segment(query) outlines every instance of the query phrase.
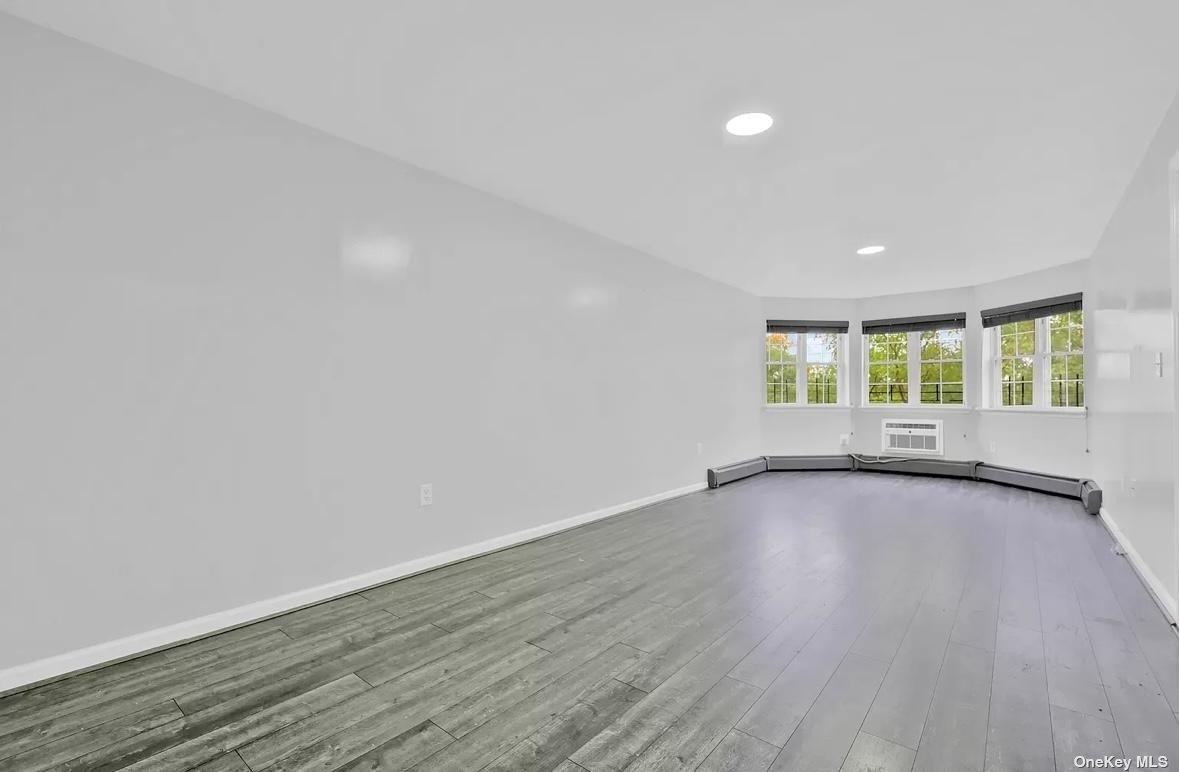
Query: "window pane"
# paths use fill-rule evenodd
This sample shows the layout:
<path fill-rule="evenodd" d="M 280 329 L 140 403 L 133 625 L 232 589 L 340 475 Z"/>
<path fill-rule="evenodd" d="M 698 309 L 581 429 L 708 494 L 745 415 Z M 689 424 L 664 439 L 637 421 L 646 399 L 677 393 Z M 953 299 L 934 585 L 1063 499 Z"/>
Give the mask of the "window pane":
<path fill-rule="evenodd" d="M 921 334 L 921 358 L 924 360 L 941 358 L 942 344 L 935 331 L 923 331 Z"/>
<path fill-rule="evenodd" d="M 837 360 L 838 344 L 837 334 L 831 333 L 809 333 L 807 340 L 807 362 L 819 362 L 832 363 Z"/>
<path fill-rule="evenodd" d="M 953 330 L 949 331 L 941 331 L 942 343 L 944 353 L 944 358 L 953 359 L 961 359 L 963 354 L 964 336 L 964 330 Z"/>
<path fill-rule="evenodd" d="M 883 333 L 865 336 L 868 359 L 868 403 L 887 403 L 907 401 L 908 362 L 908 333 Z"/>
<path fill-rule="evenodd" d="M 808 365 L 807 380 L 808 389 L 807 402 L 814 404 L 828 404 L 836 401 L 837 393 L 837 373 L 836 366 L 831 364 Z"/>
<path fill-rule="evenodd" d="M 788 404 L 794 402 L 793 394 L 796 390 L 795 381 L 796 366 L 792 365 L 778 364 L 767 364 L 766 371 L 767 404 Z"/>
<path fill-rule="evenodd" d="M 1050 329 L 1050 350 L 1056 352 L 1069 351 L 1069 328 L 1058 324 L 1054 321 Z"/>

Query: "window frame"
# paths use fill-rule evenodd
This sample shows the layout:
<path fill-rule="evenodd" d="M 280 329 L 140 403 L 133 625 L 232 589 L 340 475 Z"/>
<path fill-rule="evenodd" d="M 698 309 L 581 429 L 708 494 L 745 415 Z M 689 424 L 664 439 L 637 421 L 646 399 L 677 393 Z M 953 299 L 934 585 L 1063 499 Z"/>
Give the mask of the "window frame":
<path fill-rule="evenodd" d="M 866 409 L 886 410 L 890 409 L 963 410 L 969 409 L 971 389 L 967 371 L 968 351 L 966 328 L 940 328 L 944 329 L 960 329 L 962 333 L 962 392 L 963 398 L 961 403 L 921 402 L 921 336 L 923 332 L 935 331 L 939 328 L 931 328 L 924 330 L 910 330 L 905 332 L 907 343 L 908 356 L 906 364 L 908 380 L 907 384 L 908 392 L 906 402 L 891 402 L 875 403 L 869 401 L 870 386 L 869 363 L 869 336 L 877 333 L 861 333 L 861 406 Z"/>
<path fill-rule="evenodd" d="M 1001 332 L 1003 324 L 984 329 L 984 353 L 986 389 L 988 396 L 987 410 L 1011 412 L 1085 413 L 1087 406 L 1053 405 L 1051 396 L 1052 386 L 1052 356 L 1080 355 L 1082 363 L 1082 376 L 1080 380 L 1082 391 L 1086 381 L 1084 364 L 1086 343 L 1084 339 L 1087 327 L 1083 309 L 1077 309 L 1081 314 L 1082 345 L 1080 351 L 1056 352 L 1051 350 L 1050 319 L 1063 313 L 1051 314 L 1034 318 L 1034 342 L 1035 350 L 1032 356 L 1032 368 L 1033 399 L 1030 405 L 1004 405 L 1002 401 L 1002 363 Z"/>
<path fill-rule="evenodd" d="M 839 332 L 822 333 L 801 331 L 773 333 L 767 331 L 764 335 L 778 334 L 796 336 L 795 352 L 795 386 L 796 402 L 769 402 L 767 398 L 770 385 L 767 376 L 768 367 L 778 363 L 768 361 L 768 348 L 763 337 L 762 388 L 763 407 L 770 409 L 817 409 L 846 408 L 850 406 L 847 388 L 847 333 Z M 835 355 L 836 387 L 836 402 L 809 402 L 808 367 L 812 363 L 807 360 L 807 339 L 809 334 L 830 334 L 836 336 L 837 344 Z"/>

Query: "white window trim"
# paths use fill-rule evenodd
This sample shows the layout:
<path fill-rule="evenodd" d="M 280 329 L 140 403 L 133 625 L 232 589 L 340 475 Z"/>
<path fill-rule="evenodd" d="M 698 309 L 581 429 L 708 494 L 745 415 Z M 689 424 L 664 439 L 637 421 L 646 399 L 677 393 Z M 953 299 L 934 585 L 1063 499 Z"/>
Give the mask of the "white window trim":
<path fill-rule="evenodd" d="M 921 403 L 920 398 L 921 353 L 920 346 L 921 331 L 907 331 L 907 343 L 908 359 L 906 363 L 908 380 L 908 400 L 903 403 L 869 403 L 869 355 L 868 334 L 861 334 L 861 388 L 860 403 L 862 409 L 877 410 L 907 410 L 911 409 L 934 410 L 954 410 L 959 411 L 970 410 L 970 390 L 966 369 L 968 355 L 967 334 L 963 329 L 963 400 L 961 404 L 945 403 Z"/>
<path fill-rule="evenodd" d="M 832 403 L 810 403 L 806 401 L 797 401 L 793 403 L 777 403 L 763 402 L 769 385 L 766 379 L 767 366 L 771 364 L 765 358 L 765 346 L 763 341 L 762 370 L 762 384 L 763 408 L 772 410 L 825 409 L 846 409 L 851 407 L 848 394 L 847 351 L 847 333 L 837 333 L 836 376 L 837 401 Z M 807 387 L 807 362 L 806 357 L 807 333 L 803 332 L 790 333 L 798 336 L 795 361 L 796 375 L 795 381 L 796 395 L 804 399 L 809 399 L 809 391 Z"/>
<path fill-rule="evenodd" d="M 1035 353 L 1033 357 L 1033 403 L 1029 405 L 1003 405 L 1000 357 L 1000 326 L 984 329 L 983 352 L 984 365 L 983 369 L 984 387 L 983 393 L 988 395 L 987 403 L 980 408 L 986 412 L 1058 414 L 1065 415 L 1083 415 L 1088 411 L 1086 406 L 1052 406 L 1051 401 L 1051 358 L 1048 316 L 1034 319 Z M 1084 346 L 1080 352 L 1082 358 L 1086 352 Z"/>

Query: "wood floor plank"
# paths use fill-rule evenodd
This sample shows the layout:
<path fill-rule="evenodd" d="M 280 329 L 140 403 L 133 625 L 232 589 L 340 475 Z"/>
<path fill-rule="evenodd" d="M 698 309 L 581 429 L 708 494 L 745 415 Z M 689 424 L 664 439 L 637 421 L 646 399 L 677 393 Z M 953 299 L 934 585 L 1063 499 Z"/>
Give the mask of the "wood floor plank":
<path fill-rule="evenodd" d="M 1081 673 L 1070 668 L 1049 664 L 1046 668 L 1049 702 L 1053 705 L 1075 711 L 1109 721 L 1112 717 L 1104 687 L 1100 682 L 1085 678 Z"/>
<path fill-rule="evenodd" d="M 697 769 L 700 772 L 732 772 L 739 769 L 745 772 L 763 772 L 768 769 L 780 751 L 778 747 L 737 730 L 732 729 Z"/>
<path fill-rule="evenodd" d="M 926 722 L 917 749 L 914 765 L 915 772 L 940 772 L 951 769 L 967 772 L 982 772 L 985 760 L 994 654 L 985 650 L 954 643 L 948 643 Z"/>
<path fill-rule="evenodd" d="M 747 618 L 690 661 L 616 721 L 569 757 L 590 771 L 623 769 L 645 751 L 652 742 L 722 679 L 730 669 L 768 633 L 774 624 L 755 615 Z"/>
<path fill-rule="evenodd" d="M 863 731 L 910 748 L 916 748 L 922 732 L 949 639 L 956 619 L 961 619 L 952 608 L 924 603 L 917 611 L 864 723 Z"/>
<path fill-rule="evenodd" d="M 249 769 L 237 754 L 231 752 L 222 756 L 193 768 L 191 772 L 251 772 Z"/>
<path fill-rule="evenodd" d="M 455 672 L 443 680 L 431 679 L 429 687 L 415 692 L 416 697 L 391 699 L 383 693 L 379 701 L 368 698 L 377 693 L 375 689 L 319 714 L 279 741 L 264 740 L 240 748 L 239 752 L 252 768 L 268 767 L 276 772 L 307 772 L 311 770 L 334 769 L 392 741 L 418 724 L 420 714 L 434 713 L 475 690 L 545 655 L 542 651 L 523 643 L 512 651 L 503 653 L 492 662 L 482 661 Z"/>
<path fill-rule="evenodd" d="M 1179 724 L 1164 696 L 1158 691 L 1129 685 L 1107 686 L 1106 690 L 1118 734 L 1124 750 L 1129 754 L 1140 755 L 1166 756 L 1170 759 L 1179 759 Z"/>
<path fill-rule="evenodd" d="M 1053 769 L 1055 764 L 1051 721 L 1044 664 L 1042 634 L 1038 631 L 999 625 L 992 682 L 985 769 L 989 772 L 1011 772 L 1027 770 Z"/>
<path fill-rule="evenodd" d="M 553 769 L 584 744 L 645 696 L 646 692 L 617 680 L 607 682 L 590 694 L 581 699 L 483 769 L 487 772 L 515 772 L 526 769 Z"/>
<path fill-rule="evenodd" d="M 885 675 L 887 664 L 878 660 L 849 653 L 797 728 L 792 734 L 772 766 L 772 770 L 807 770 L 811 772 L 838 772 L 849 752 Z"/>
<path fill-rule="evenodd" d="M 415 768 L 422 770 L 452 770 L 456 772 L 479 768 L 490 763 L 528 737 L 557 713 L 595 691 L 645 654 L 623 644 L 614 644 L 580 666 L 538 691 L 501 712 L 446 748 L 422 761 Z"/>
<path fill-rule="evenodd" d="M 1051 709 L 1052 726 L 1057 772 L 1078 769 L 1073 761 L 1078 755 L 1096 759 L 1111 755 L 1120 759 L 1123 755 L 1121 745 L 1113 722 L 1068 710 L 1054 705 Z"/>
<path fill-rule="evenodd" d="M 705 760 L 728 734 L 735 723 L 752 705 L 763 690 L 727 677 L 722 679 L 663 733 L 626 768 L 629 772 L 653 772 L 657 770 L 694 770 Z"/>
<path fill-rule="evenodd" d="M 736 665 L 730 673 L 732 677 L 763 689 L 768 687 L 803 649 L 846 597 L 850 590 L 841 584 L 830 583 L 823 587 L 816 589 L 813 596 L 800 607 L 791 612 L 762 642 Z"/>
<path fill-rule="evenodd" d="M 204 733 L 185 742 L 129 765 L 125 769 L 140 772 L 163 768 L 186 769 L 212 760 L 239 746 L 289 725 L 328 706 L 335 705 L 349 698 L 368 691 L 370 687 L 353 674 L 350 674 L 272 707 L 252 714 Z"/>
<path fill-rule="evenodd" d="M 12 744 L 0 752 L 13 754 L 0 759 L 0 772 L 36 772 L 73 759 L 126 738 L 134 737 L 182 717 L 183 713 L 174 701 L 169 700 L 134 713 L 116 718 L 92 728 L 73 733 L 48 743 L 41 743 L 38 734 L 26 735 L 24 744 Z"/>
<path fill-rule="evenodd" d="M 913 750 L 860 731 L 839 772 L 910 772 L 913 766 L 915 754 Z"/>
<path fill-rule="evenodd" d="M 318 647 L 176 696 L 174 701 L 187 713 L 193 713 L 255 690 L 262 684 L 300 677 L 309 687 L 319 685 L 379 661 L 387 663 L 406 650 L 423 650 L 446 636 L 444 631 L 429 624 L 419 626 L 402 629 L 367 631 L 357 634 L 341 636 Z"/>
<path fill-rule="evenodd" d="M 325 644 L 334 645 L 342 638 L 351 635 L 381 635 L 404 624 L 383 611 L 375 612 L 347 622 L 334 630 L 293 641 L 283 638 L 288 642 L 257 649 L 252 646 L 245 653 L 237 653 L 214 660 L 193 670 L 169 665 L 161 672 L 151 671 L 64 699 L 50 709 L 60 716 L 53 721 L 56 731 L 84 728 L 140 709 L 175 695 L 180 688 L 197 689 L 305 651 L 313 650 Z M 29 720 L 30 716 L 18 716 L 4 728 L 16 728 Z M 6 745 L 11 735 L 0 736 L 0 746 Z M 43 709 L 32 714 L 39 717 L 45 714 Z"/>
<path fill-rule="evenodd" d="M 228 724 L 230 718 L 244 722 L 265 721 L 269 725 L 288 724 L 365 690 L 367 686 L 353 676 L 321 687 L 306 694 L 293 697 L 269 709 L 240 716 L 232 702 L 190 716 L 186 716 L 74 759 L 56 768 L 65 772 L 101 772 L 131 768 L 138 764 L 140 768 L 157 769 L 162 767 L 154 762 L 140 763 L 166 750 L 215 732 Z"/>
<path fill-rule="evenodd" d="M 338 768 L 343 772 L 370 772 L 374 770 L 399 770 L 408 769 L 418 762 L 450 744 L 454 739 L 438 726 L 427 720 Z"/>
<path fill-rule="evenodd" d="M 552 625 L 555 618 L 539 615 L 505 634 L 439 658 L 380 684 L 362 695 L 239 748 L 239 752 L 252 769 L 260 769 L 307 746 L 316 745 L 324 738 L 346 730 L 352 725 L 376 715 L 390 707 L 400 709 L 404 703 L 423 698 L 419 711 L 430 709 L 427 717 L 464 698 L 488 683 L 492 683 L 532 661 L 542 658 L 546 653 L 522 642 L 532 631 Z M 380 741 L 380 745 L 423 720 L 419 717 Z M 373 739 L 373 735 L 357 741 L 357 745 Z M 445 704 L 434 705 L 439 698 L 446 698 Z M 399 722 L 406 719 L 399 714 Z M 372 749 L 368 747 L 356 755 Z"/>

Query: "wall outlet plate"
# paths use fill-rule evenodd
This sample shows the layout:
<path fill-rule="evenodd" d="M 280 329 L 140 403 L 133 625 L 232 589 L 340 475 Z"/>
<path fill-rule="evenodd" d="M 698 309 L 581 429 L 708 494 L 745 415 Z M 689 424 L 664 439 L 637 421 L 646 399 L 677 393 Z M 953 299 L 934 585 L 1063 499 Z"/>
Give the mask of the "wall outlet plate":
<path fill-rule="evenodd" d="M 433 502 L 433 494 L 432 483 L 426 483 L 419 486 L 419 507 L 424 507 L 431 506 Z"/>

